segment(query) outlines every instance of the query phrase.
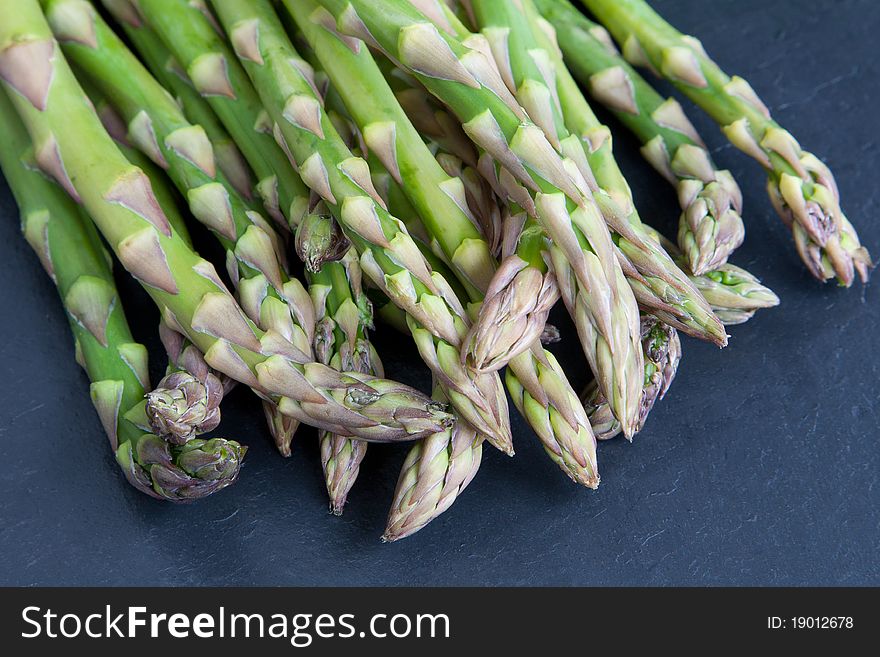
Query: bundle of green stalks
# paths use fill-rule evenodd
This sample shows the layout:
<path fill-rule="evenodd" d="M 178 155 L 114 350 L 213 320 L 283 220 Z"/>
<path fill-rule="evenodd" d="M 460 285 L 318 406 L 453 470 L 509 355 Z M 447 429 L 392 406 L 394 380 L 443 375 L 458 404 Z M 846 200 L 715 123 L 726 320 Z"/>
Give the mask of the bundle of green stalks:
<path fill-rule="evenodd" d="M 237 383 L 257 393 L 273 444 L 287 457 L 299 439 L 318 440 L 331 512 L 341 515 L 371 443 L 410 443 L 382 538 L 390 542 L 414 534 L 447 510 L 478 473 L 484 447 L 514 455 L 508 395 L 554 463 L 576 485 L 595 490 L 600 481 L 598 443 L 621 435 L 631 442 L 673 383 L 688 337 L 726 347 L 728 325 L 741 324 L 780 301 L 755 275 L 729 262 L 745 238 L 749 218 L 735 177 L 716 163 L 677 99 L 662 97 L 636 68 L 664 77 L 713 118 L 733 144 L 755 158 L 768 174 L 768 191 L 811 274 L 846 286 L 868 277 L 872 260 L 844 214 L 831 170 L 776 122 L 746 79 L 727 76 L 695 37 L 681 35 L 642 0 L 582 0 L 591 17 L 566 0 L 0 0 L 0 167 L 20 207 L 23 235 L 59 289 L 94 406 L 127 481 L 159 501 L 185 502 L 211 495 L 237 481 L 247 449 L 217 436 L 223 394 Z M 643 143 L 642 154 L 676 190 L 681 220 L 669 240 L 642 219 L 657 215 L 657 207 L 638 207 L 614 154 L 612 132 L 592 111 L 598 103 Z M 145 349 L 133 340 L 112 275 L 114 265 L 136 278 L 157 305 L 169 368 L 156 389 L 147 382 Z M 410 336 L 427 368 L 423 391 L 387 379 L 372 334 L 396 330 Z M 548 348 L 567 335 L 546 322 L 559 301 L 571 319 L 585 361 L 560 364 Z M 188 222 L 199 222 L 215 236 L 226 258 L 214 264 L 198 254 L 189 238 Z M 593 373 L 587 389 L 576 392 L 565 373 L 585 366 Z M 294 438 L 303 424 L 317 428 L 317 436 Z"/>

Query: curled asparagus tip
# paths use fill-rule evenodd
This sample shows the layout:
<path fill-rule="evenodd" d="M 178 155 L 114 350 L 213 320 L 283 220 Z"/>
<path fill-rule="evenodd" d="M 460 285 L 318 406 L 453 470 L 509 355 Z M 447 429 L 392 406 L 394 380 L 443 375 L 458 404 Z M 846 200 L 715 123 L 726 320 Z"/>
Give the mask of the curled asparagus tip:
<path fill-rule="evenodd" d="M 727 326 L 741 324 L 752 318 L 757 310 L 775 307 L 781 302 L 774 292 L 762 284 L 758 278 L 743 269 L 728 263 L 705 275 L 692 277 L 693 282 L 711 305 L 718 316 Z"/>
<path fill-rule="evenodd" d="M 314 272 L 319 271 L 324 263 L 341 260 L 351 245 L 338 224 L 329 213 L 314 212 L 306 215 L 301 222 L 296 231 L 295 244 L 296 252 L 309 271 Z"/>
<path fill-rule="evenodd" d="M 209 373 L 201 380 L 187 372 L 181 371 L 170 374 L 164 378 L 155 389 L 146 395 L 146 411 L 151 427 L 156 434 L 177 445 L 182 445 L 193 439 L 198 435 L 212 430 L 217 427 L 220 421 L 220 403 L 224 394 L 222 381 L 214 375 Z"/>
<path fill-rule="evenodd" d="M 117 448 L 116 457 L 128 481 L 137 489 L 155 498 L 177 502 L 188 502 L 206 497 L 234 483 L 238 476 L 247 448 L 234 441 L 218 438 L 207 440 L 195 439 L 182 446 L 175 446 L 152 434 L 144 434 L 133 447 L 131 440 L 124 443 Z"/>
<path fill-rule="evenodd" d="M 398 482 L 382 541 L 393 542 L 412 535 L 448 509 L 475 476 L 481 461 L 483 439 L 465 423 L 457 423 L 453 428 L 432 435 L 422 441 L 416 442 L 406 457 Z"/>
<path fill-rule="evenodd" d="M 663 398 L 674 380 L 681 357 L 681 345 L 677 330 L 650 316 L 643 316 L 641 323 L 641 340 L 645 361 L 645 377 L 640 402 L 639 413 L 634 433 L 642 430 L 655 403 Z M 622 427 L 612 413 L 607 401 L 593 381 L 584 392 L 583 399 L 594 432 L 598 440 L 606 440 L 616 437 L 621 431 Z"/>
<path fill-rule="evenodd" d="M 850 287 L 858 274 L 863 283 L 867 282 L 873 264 L 869 253 L 860 243 L 857 233 L 840 208 L 838 189 L 831 170 L 814 155 L 800 149 L 793 137 L 782 130 L 771 135 L 773 139 L 790 147 L 777 149 L 790 155 L 786 159 L 799 175 L 784 174 L 770 176 L 768 180 L 768 193 L 777 211 L 792 231 L 798 252 L 814 277 L 823 282 L 835 278 L 845 287 Z"/>
<path fill-rule="evenodd" d="M 741 208 L 739 189 L 735 186 L 735 193 L 725 186 L 723 179 L 707 183 L 696 179 L 684 179 L 679 185 L 679 196 L 683 212 L 679 224 L 678 243 L 685 256 L 690 271 L 697 275 L 713 270 L 725 263 L 732 252 L 742 244 L 745 234 L 744 224 L 740 214 Z"/>
<path fill-rule="evenodd" d="M 503 368 L 509 361 L 530 348 L 541 337 L 550 311 L 560 295 L 553 273 L 543 274 L 516 255 L 512 255 L 503 261 L 491 283 L 481 307 L 480 315 L 471 328 L 464 342 L 462 360 L 476 372 L 491 372 Z"/>
<path fill-rule="evenodd" d="M 321 462 L 324 472 L 330 504 L 330 512 L 337 516 L 342 515 L 348 494 L 354 484 L 367 449 L 367 442 L 354 440 L 326 432 L 321 432 L 320 439 Z"/>

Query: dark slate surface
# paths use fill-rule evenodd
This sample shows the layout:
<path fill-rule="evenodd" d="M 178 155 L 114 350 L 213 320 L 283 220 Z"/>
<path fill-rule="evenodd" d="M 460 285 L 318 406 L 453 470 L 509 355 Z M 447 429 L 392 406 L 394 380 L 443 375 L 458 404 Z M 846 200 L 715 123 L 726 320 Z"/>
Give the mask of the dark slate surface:
<path fill-rule="evenodd" d="M 0 411 L 0 584 L 308 585 L 783 584 L 880 584 L 877 475 L 880 361 L 877 355 L 880 310 L 876 288 L 842 290 L 814 283 L 800 265 L 786 231 L 766 200 L 762 172 L 721 138 L 696 110 L 693 114 L 721 164 L 732 169 L 745 189 L 749 235 L 735 261 L 759 274 L 783 298 L 783 306 L 733 330 L 730 348 L 722 352 L 687 339 L 683 365 L 674 387 L 633 446 L 620 441 L 600 446 L 602 485 L 597 493 L 577 489 L 559 474 L 520 419 L 513 418 L 518 455 L 513 461 L 489 450 L 476 481 L 450 511 L 417 536 L 392 546 L 378 541 L 405 448 L 373 447 L 343 519 L 327 515 L 314 432 L 303 429 L 291 460 L 280 459 L 269 446 L 258 405 L 246 391 L 238 390 L 224 407 L 224 432 L 252 446 L 239 484 L 196 506 L 174 507 L 149 500 L 128 487 L 117 470 L 87 396 L 85 378 L 73 361 L 71 343 L 55 292 L 17 231 L 16 209 L 0 182 L 0 247 L 3 258 Z M 880 101 L 876 40 L 880 8 L 873 0 L 798 1 L 730 0 L 656 0 L 657 7 L 681 27 L 700 36 L 725 69 L 746 75 L 782 123 L 836 170 L 846 209 L 869 247 L 879 253 L 876 108 Z M 676 219 L 674 196 L 637 157 L 633 142 L 620 132 L 617 147 L 645 218 L 670 230 Z M 390 374 L 425 388 L 429 380 L 411 347 L 385 330 L 377 340 Z M 156 316 L 139 290 L 127 282 L 125 301 L 141 338 L 153 346 L 155 372 L 162 369 L 152 329 Z M 587 377 L 570 324 L 556 316 L 567 340 L 555 349 L 579 386 Z"/>

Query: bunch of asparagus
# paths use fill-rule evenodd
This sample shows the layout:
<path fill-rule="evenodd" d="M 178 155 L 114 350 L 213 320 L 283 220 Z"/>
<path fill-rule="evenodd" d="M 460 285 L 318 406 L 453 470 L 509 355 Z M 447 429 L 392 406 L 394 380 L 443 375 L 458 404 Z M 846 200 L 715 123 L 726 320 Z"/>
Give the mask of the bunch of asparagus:
<path fill-rule="evenodd" d="M 0 165 L 21 209 L 23 234 L 58 287 L 75 337 L 76 355 L 91 380 L 91 397 L 124 474 L 137 489 L 160 499 L 190 502 L 235 482 L 247 449 L 232 440 L 202 437 L 219 426 L 223 393 L 240 382 L 261 399 L 274 445 L 287 457 L 300 422 L 316 427 L 331 510 L 341 515 L 369 443 L 410 441 L 383 539 L 410 536 L 446 510 L 477 474 L 484 442 L 513 455 L 507 393 L 551 458 L 572 481 L 593 489 L 599 485 L 597 439 L 633 438 L 671 386 L 681 358 L 681 333 L 725 347 L 727 325 L 742 323 L 779 300 L 751 274 L 727 261 L 744 239 L 743 196 L 731 173 L 717 166 L 678 101 L 661 97 L 633 66 L 664 76 L 717 120 L 732 142 L 765 166 L 772 201 L 792 231 L 799 254 L 816 277 L 851 285 L 856 274 L 866 281 L 872 261 L 841 209 L 832 173 L 774 120 L 745 79 L 725 75 L 694 38 L 681 35 L 640 0 L 583 0 L 610 33 L 565 0 L 100 0 L 0 0 Z M 606 107 L 644 143 L 643 155 L 677 190 L 682 216 L 675 245 L 643 220 L 613 153 L 611 131 L 594 114 L 587 96 Z M 156 302 L 169 365 L 157 388 L 148 385 L 145 348 L 133 342 L 112 276 L 113 257 Z M 369 339 L 376 318 L 411 336 L 433 379 L 431 395 L 383 378 L 381 359 Z M 561 337 L 547 316 L 560 298 L 572 319 L 594 380 L 580 395 L 546 346 Z M 226 256 L 219 270 L 194 249 L 186 226 L 199 221 L 216 237 Z"/>

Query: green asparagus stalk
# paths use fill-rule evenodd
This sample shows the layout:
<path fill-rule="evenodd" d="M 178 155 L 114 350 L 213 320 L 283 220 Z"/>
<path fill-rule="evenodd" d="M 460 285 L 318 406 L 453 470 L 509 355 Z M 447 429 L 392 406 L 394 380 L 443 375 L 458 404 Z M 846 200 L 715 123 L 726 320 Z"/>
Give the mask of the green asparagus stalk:
<path fill-rule="evenodd" d="M 147 350 L 132 338 L 105 253 L 93 225 L 66 193 L 44 177 L 37 169 L 30 140 L 5 92 L 0 89 L 0 122 L 4 127 L 4 138 L 0 148 L 0 166 L 20 208 L 23 234 L 57 287 L 69 319 L 75 342 L 77 360 L 85 369 L 91 381 L 91 397 L 126 479 L 138 490 L 158 499 L 180 502 L 199 499 L 230 485 L 237 479 L 246 448 L 233 441 L 223 439 L 195 440 L 182 448 L 171 445 L 150 432 L 142 401 L 148 379 Z"/>
<path fill-rule="evenodd" d="M 494 270 L 490 249 L 479 233 L 479 222 L 469 206 L 465 182 L 444 171 L 405 116 L 368 51 L 352 52 L 337 38 L 317 22 L 327 11 L 316 12 L 318 2 L 308 1 L 287 4 L 311 47 L 360 130 L 370 154 L 377 157 L 423 219 L 436 226 L 453 223 L 465 226 L 459 219 L 466 216 L 470 225 L 450 263 L 463 259 L 483 267 L 456 267 L 471 298 L 480 297 L 483 301 L 480 320 L 474 323 L 465 341 L 464 358 L 475 371 L 486 372 L 501 369 L 510 358 L 528 348 L 540 334 L 550 309 L 557 299 L 555 281 L 538 254 L 540 269 L 522 273 L 523 266 L 506 267 L 516 279 L 517 300 L 504 290 L 484 296 L 477 291 L 487 291 Z M 473 280 L 468 277 L 475 272 L 479 277 Z M 371 103 L 361 100 L 369 95 Z"/>
<path fill-rule="evenodd" d="M 503 452 L 513 453 L 506 399 L 498 375 L 474 375 L 461 363 L 457 354 L 468 327 L 463 307 L 447 281 L 431 270 L 402 223 L 387 212 L 371 181 L 367 162 L 354 156 L 337 133 L 307 77 L 302 74 L 302 60 L 290 42 L 269 2 L 220 1 L 212 3 L 238 54 L 276 125 L 276 135 L 296 163 L 303 180 L 322 198 L 360 254 L 363 272 L 390 298 L 408 312 L 412 334 L 422 355 L 460 415 Z"/>
<path fill-rule="evenodd" d="M 182 445 L 199 435 L 213 430 L 220 422 L 220 405 L 225 392 L 231 385 L 229 379 L 213 371 L 205 362 L 202 354 L 184 337 L 160 321 L 159 332 L 169 360 L 165 376 L 153 390 L 147 393 L 144 409 L 154 433 L 173 443 Z M 191 242 L 185 221 L 177 206 L 178 200 L 163 171 L 143 154 L 128 144 L 125 122 L 93 85 L 83 85 L 102 123 L 126 158 L 147 173 L 158 202 L 174 230 L 191 246 Z M 92 231 L 97 241 L 97 248 L 103 249 L 96 232 Z"/>
<path fill-rule="evenodd" d="M 351 245 L 335 221 L 322 211 L 324 205 L 320 202 L 302 221 L 296 229 L 295 245 L 297 253 L 305 264 L 310 293 L 316 310 L 315 351 L 319 361 L 338 369 L 349 369 L 379 376 L 383 375 L 381 363 L 367 336 L 367 329 L 372 326 L 372 309 L 361 287 L 362 274 L 356 257 L 350 254 Z M 354 484 L 367 449 L 367 442 L 319 430 L 319 440 L 322 468 L 330 502 L 330 511 L 341 516 L 349 493 Z"/>
<path fill-rule="evenodd" d="M 65 51 L 120 112 L 131 141 L 163 168 L 187 200 L 192 214 L 215 234 L 227 252 L 227 266 L 240 291 L 243 306 L 252 321 L 265 330 L 272 328 L 284 335 L 306 356 L 311 357 L 314 326 L 308 295 L 300 283 L 287 274 L 281 239 L 261 215 L 253 211 L 216 166 L 212 145 L 203 128 L 188 122 L 181 109 L 96 12 L 93 6 L 84 0 L 43 0 L 47 19 Z M 159 392 L 148 400 L 158 422 L 166 414 L 174 416 L 179 408 L 185 408 L 189 395 L 200 392 L 200 382 L 187 386 L 183 375 L 173 375 L 172 384 L 178 390 L 170 392 L 166 381 Z M 288 457 L 298 422 L 285 416 L 269 401 L 264 401 L 269 429 L 281 454 Z M 276 307 L 272 312 L 263 307 L 263 299 L 247 294 L 255 289 L 266 291 Z"/>
<path fill-rule="evenodd" d="M 540 16 L 531 0 L 522 0 L 520 12 L 511 4 L 494 0 L 476 0 L 473 4 L 478 19 L 490 27 L 485 29 L 503 71 L 509 71 L 518 97 L 532 116 L 537 116 L 549 138 L 563 140 L 573 134 L 584 143 L 588 161 L 594 175 L 598 197 L 608 198 L 608 204 L 617 208 L 608 215 L 624 220 L 609 220 L 619 249 L 632 266 L 630 281 L 644 312 L 652 313 L 683 332 L 724 345 L 727 339 L 723 326 L 703 297 L 643 224 L 633 201 L 631 191 L 614 158 L 610 132 L 597 118 L 564 64 L 555 42 L 539 26 Z"/>
<path fill-rule="evenodd" d="M 103 4 L 114 17 L 134 49 L 159 83 L 174 95 L 189 120 L 194 124 L 202 126 L 213 146 L 217 164 L 238 193 L 248 200 L 252 199 L 254 188 L 253 174 L 242 153 L 207 102 L 196 90 L 186 73 L 155 32 L 142 21 L 137 11 L 133 11 L 131 0 L 102 0 Z"/>
<path fill-rule="evenodd" d="M 145 22 L 155 31 L 183 68 L 198 92 L 205 98 L 237 144 L 257 178 L 257 191 L 269 213 L 278 221 L 296 225 L 308 210 L 308 192 L 271 135 L 271 127 L 256 91 L 221 35 L 211 13 L 203 2 L 183 0 L 128 0 L 133 8 L 128 11 L 140 21 Z"/>
<path fill-rule="evenodd" d="M 229 379 L 212 370 L 204 360 L 203 354 L 183 336 L 169 327 L 163 320 L 159 325 L 159 334 L 169 360 L 165 375 L 155 388 L 145 395 L 145 411 L 153 432 L 174 444 L 183 445 L 218 426 L 221 420 L 220 405 L 227 389 L 231 387 Z M 178 201 L 163 172 L 141 152 L 121 142 L 119 138 L 114 137 L 127 160 L 143 170 L 149 178 L 158 202 L 173 228 L 191 247 L 191 241 L 185 221 L 177 206 Z M 125 125 L 121 119 L 103 98 L 98 98 L 90 89 L 88 93 L 104 126 L 109 122 L 115 126 Z"/>
<path fill-rule="evenodd" d="M 313 0 L 298 0 L 286 4 L 364 134 L 374 133 L 382 126 L 395 137 L 390 145 L 377 140 L 378 149 L 384 153 L 382 160 L 397 169 L 401 187 L 419 207 L 419 215 L 432 239 L 459 279 L 469 282 L 469 296 L 478 303 L 491 285 L 495 262 L 485 237 L 476 230 L 473 220 L 463 209 L 462 186 L 436 163 L 395 98 L 394 94 L 365 48 L 355 53 L 322 25 L 321 19 L 325 14 Z M 594 440 L 585 414 L 563 372 L 551 355 L 535 344 L 538 334 L 530 339 L 535 348 L 509 362 L 508 389 L 552 457 L 573 480 L 589 486 L 598 484 Z M 442 202 L 442 195 L 457 189 L 457 203 Z M 398 214 L 394 197 L 387 201 L 393 214 L 413 218 L 413 214 Z M 370 104 L 358 102 L 367 95 L 372 99 Z"/>
<path fill-rule="evenodd" d="M 362 275 L 357 255 L 346 238 L 339 234 L 338 226 L 321 202 L 304 218 L 297 232 L 297 245 L 300 256 L 307 265 L 310 292 L 316 311 L 315 351 L 318 360 L 338 370 L 353 370 L 376 376 L 383 376 L 382 364 L 366 332 L 373 326 L 372 307 L 362 288 Z M 321 460 L 332 513 L 341 516 L 349 493 L 358 475 L 360 465 L 366 453 L 367 443 L 344 436 L 321 430 L 319 437 Z M 336 259 L 341 244 L 345 247 L 344 255 Z"/>
<path fill-rule="evenodd" d="M 492 280 L 484 291 L 485 295 L 479 314 L 464 345 L 462 356 L 476 369 L 500 369 L 516 356 L 531 348 L 542 332 L 550 311 L 560 296 L 556 279 L 547 264 L 551 258 L 545 236 L 535 218 L 527 217 L 527 213 L 517 203 L 510 203 L 522 220 L 516 224 L 522 228 L 517 239 L 509 239 L 506 249 L 502 249 L 502 261 Z M 412 4 L 429 16 L 435 24 L 451 27 L 453 34 L 462 41 L 477 39 L 446 6 L 429 3 Z M 499 196 L 503 197 L 504 191 L 499 189 Z"/>
<path fill-rule="evenodd" d="M 160 321 L 159 332 L 169 360 L 165 376 L 153 390 L 147 393 L 144 408 L 153 432 L 174 444 L 183 445 L 199 435 L 214 430 L 220 423 L 220 405 L 229 383 L 228 377 L 218 376 L 204 361 L 203 355 L 185 338 Z M 87 83 L 87 77 L 83 86 L 102 123 L 128 161 L 142 169 L 150 180 L 157 201 L 174 229 L 188 245 L 192 244 L 185 221 L 177 206 L 178 200 L 163 171 L 141 152 L 131 147 L 128 142 L 125 122 L 96 87 Z M 96 232 L 92 231 L 96 239 L 96 248 L 103 249 Z"/>
<path fill-rule="evenodd" d="M 124 158 L 104 129 L 62 55 L 36 0 L 0 0 L 0 12 L 5 18 L 0 25 L 0 78 L 35 145 L 35 161 L 77 200 L 81 201 L 124 267 L 142 283 L 168 322 L 205 354 L 205 360 L 212 368 L 255 389 L 259 394 L 279 404 L 283 413 L 323 429 L 348 432 L 362 439 L 386 441 L 427 436 L 449 425 L 453 419 L 441 406 L 405 385 L 352 372 L 340 373 L 310 360 L 278 331 L 262 331 L 248 320 L 211 265 L 192 250 L 171 227 L 155 198 L 148 178 Z M 119 416 L 115 405 L 106 412 L 111 427 Z"/>
<path fill-rule="evenodd" d="M 478 321 L 471 329 L 464 345 L 479 344 L 484 350 L 468 363 L 477 371 L 490 371 L 502 368 L 509 357 L 526 348 L 539 336 L 556 296 L 552 276 L 540 272 L 534 277 L 519 277 L 521 285 L 530 287 L 529 293 L 521 295 L 527 302 L 518 307 L 509 304 L 503 294 L 492 294 L 484 299 L 483 292 L 489 289 L 494 270 L 490 247 L 482 237 L 467 198 L 467 190 L 462 180 L 447 173 L 434 158 L 399 106 L 367 49 L 354 53 L 317 22 L 325 13 L 316 2 L 308 1 L 288 4 L 300 27 L 358 126 L 371 155 L 376 157 L 390 176 L 387 188 L 403 191 L 417 213 L 429 224 L 428 233 L 451 229 L 447 226 L 459 226 L 463 232 L 458 237 L 459 249 L 447 260 L 467 288 L 469 297 L 483 302 L 482 314 L 494 317 L 487 327 Z M 367 93 L 373 102 L 367 103 L 360 101 Z M 441 248 L 437 254 L 445 258 Z"/>
<path fill-rule="evenodd" d="M 378 58 L 376 62 L 394 92 L 396 97 L 417 130 L 423 137 L 438 144 L 442 150 L 456 156 L 469 166 L 477 168 L 479 161 L 479 155 L 474 143 L 469 138 L 456 118 L 449 113 L 415 78 L 398 68 L 388 58 Z"/>
<path fill-rule="evenodd" d="M 648 315 L 643 315 L 642 320 L 642 343 L 645 356 L 645 378 L 641 400 L 639 419 L 636 431 L 641 431 L 655 403 L 663 398 L 668 391 L 676 374 L 681 357 L 681 346 L 677 331 L 673 328 Z M 607 440 L 621 434 L 621 425 L 611 412 L 597 385 L 594 381 L 585 390 L 583 396 L 584 402 L 597 438 L 601 440 Z"/>
<path fill-rule="evenodd" d="M 775 208 L 793 233 L 798 252 L 812 274 L 821 281 L 836 277 L 841 285 L 851 286 L 857 272 L 865 282 L 872 264 L 869 253 L 860 243 L 856 232 L 840 208 L 838 187 L 829 168 L 814 155 L 804 150 L 793 136 L 773 120 L 768 109 L 744 78 L 728 76 L 707 54 L 701 43 L 693 37 L 683 35 L 665 21 L 642 0 L 583 0 L 584 4 L 601 20 L 623 47 L 623 54 L 633 64 L 650 66 L 706 111 L 722 128 L 731 143 L 758 161 L 768 173 L 768 191 Z M 627 93 L 624 80 L 621 93 Z"/>
<path fill-rule="evenodd" d="M 481 463 L 483 438 L 465 423 L 457 423 L 453 428 L 437 433 L 414 444 L 406 458 L 400 474 L 382 540 L 392 542 L 411 536 L 448 509 L 473 479 Z M 446 401 L 439 392 L 436 397 L 439 401 Z"/>
<path fill-rule="evenodd" d="M 600 373 L 605 391 L 620 417 L 634 418 L 642 377 L 637 305 L 622 270 L 604 220 L 585 179 L 586 161 L 581 143 L 575 138 L 561 145 L 575 156 L 563 159 L 507 89 L 490 56 L 484 40 L 473 39 L 466 45 L 438 27 L 404 0 L 388 0 L 380 5 L 359 0 L 320 0 L 336 19 L 327 26 L 380 48 L 450 107 L 473 141 L 484 151 L 480 170 L 506 199 L 527 210 L 542 225 L 551 239 L 549 246 L 557 278 L 576 319 L 586 354 L 594 372 Z"/>
<path fill-rule="evenodd" d="M 665 99 L 620 56 L 604 28 L 591 22 L 566 0 L 536 0 L 535 4 L 551 25 L 543 25 L 548 32 L 553 31 L 569 68 L 597 100 L 607 108 L 643 142 L 642 154 L 676 188 L 682 209 L 679 225 L 678 241 L 690 272 L 699 275 L 715 269 L 726 262 L 729 256 L 743 241 L 742 194 L 730 171 L 718 169 L 696 130 L 686 116 L 680 104 L 673 98 Z"/>

